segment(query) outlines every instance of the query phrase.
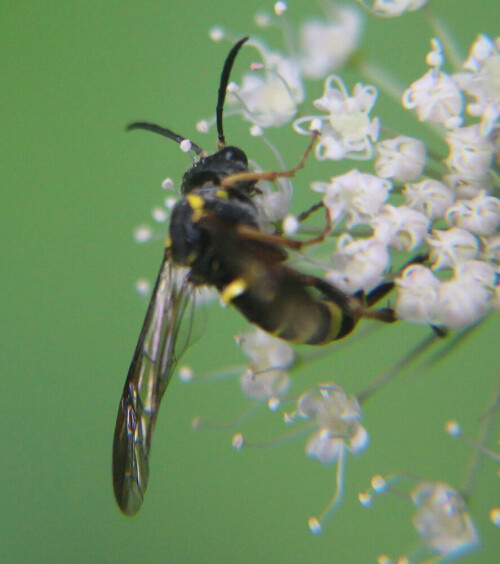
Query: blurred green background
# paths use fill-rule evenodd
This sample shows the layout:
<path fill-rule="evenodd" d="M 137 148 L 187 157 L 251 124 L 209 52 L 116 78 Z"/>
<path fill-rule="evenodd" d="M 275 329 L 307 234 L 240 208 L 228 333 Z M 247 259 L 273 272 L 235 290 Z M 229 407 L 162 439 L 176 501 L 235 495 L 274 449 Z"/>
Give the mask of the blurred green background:
<path fill-rule="evenodd" d="M 498 376 L 499 321 L 494 318 L 442 363 L 415 379 L 401 378 L 365 407 L 365 424 L 371 436 L 371 447 L 357 459 L 348 457 L 345 501 L 320 538 L 311 536 L 306 519 L 319 513 L 334 491 L 334 471 L 304 456 L 304 439 L 276 448 L 234 453 L 230 443 L 233 432 L 191 431 L 189 422 L 197 415 L 224 422 L 245 406 L 236 382 L 184 386 L 174 379 L 163 405 L 154 440 L 151 479 L 145 503 L 137 518 L 122 517 L 113 500 L 110 472 L 112 434 L 119 398 L 147 305 L 133 290 L 138 277 L 155 278 L 162 256 L 162 243 L 140 246 L 132 240 L 133 227 L 149 219 L 151 208 L 162 201 L 161 182 L 167 175 L 178 181 L 190 162 L 173 143 L 144 133 L 124 134 L 124 124 L 137 119 L 153 120 L 193 139 L 209 151 L 215 148 L 215 135 L 196 134 L 195 122 L 213 114 L 220 70 L 230 43 L 215 44 L 207 38 L 208 27 L 219 23 L 238 36 L 257 33 L 252 18 L 258 9 L 272 10 L 272 2 L 245 1 L 52 2 L 2 1 L 1 19 L 2 145 L 2 419 L 0 477 L 0 544 L 3 562 L 173 562 L 177 563 L 254 562 L 373 562 L 379 553 L 402 554 L 418 540 L 411 526 L 411 505 L 388 495 L 368 510 L 361 507 L 355 497 L 375 472 L 409 471 L 459 487 L 471 450 L 442 433 L 444 421 L 456 416 L 474 434 Z M 319 381 L 336 380 L 354 394 L 426 334 L 425 328 L 383 327 L 371 341 L 361 340 L 296 372 L 295 393 Z M 421 12 L 392 21 L 370 19 L 363 45 L 374 59 L 388 65 L 408 83 L 425 72 L 424 59 L 431 35 Z M 245 325 L 236 313 L 212 306 L 204 334 L 185 357 L 198 371 L 207 371 L 242 361 L 231 337 Z M 498 34 L 500 5 L 496 0 L 432 2 L 466 49 L 479 32 Z M 497 466 L 488 460 L 482 467 L 470 509 L 483 537 L 483 551 L 464 558 L 464 562 L 493 563 L 499 555 L 500 536 L 486 516 L 489 508 L 500 505 Z M 243 426 L 248 438 L 267 439 L 284 432 L 278 417 L 262 414 Z M 260 143 L 248 138 L 247 127 L 237 118 L 226 122 L 228 139 L 259 159 Z M 289 125 L 274 136 L 289 164 L 294 164 L 303 150 L 303 138 L 291 140 Z M 321 12 L 319 5 L 290 1 L 289 20 L 297 23 L 304 14 Z M 295 185 L 319 176 L 321 168 L 314 162 Z M 233 74 L 236 80 L 251 56 L 242 55 Z M 383 105 L 377 113 L 384 118 L 399 110 Z M 310 96 L 319 97 L 322 84 L 310 85 Z M 279 30 L 267 36 L 279 46 Z M 311 194 L 304 190 L 302 202 L 312 203 Z M 339 173 L 354 165 L 341 162 Z"/>

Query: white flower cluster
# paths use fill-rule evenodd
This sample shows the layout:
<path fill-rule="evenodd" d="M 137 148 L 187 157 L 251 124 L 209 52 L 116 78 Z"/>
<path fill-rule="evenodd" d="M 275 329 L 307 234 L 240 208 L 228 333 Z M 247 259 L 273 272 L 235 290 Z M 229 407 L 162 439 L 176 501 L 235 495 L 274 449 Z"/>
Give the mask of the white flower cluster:
<path fill-rule="evenodd" d="M 467 72 L 451 76 L 442 71 L 444 56 L 439 40 L 433 40 L 427 60 L 431 68 L 424 76 L 413 83 L 403 95 L 403 106 L 416 111 L 420 121 L 436 124 L 450 149 L 448 156 L 442 160 L 445 170 L 438 176 L 427 168 L 429 158 L 424 142 L 404 135 L 378 141 L 379 125 L 377 118 L 370 119 L 368 113 L 373 107 L 376 96 L 375 88 L 357 84 L 351 98 L 339 77 L 327 77 L 325 85 L 325 94 L 313 104 L 326 114 L 301 118 L 293 123 L 299 133 L 318 128 L 321 134 L 316 150 L 318 159 L 371 158 L 374 141 L 377 154 L 374 175 L 355 170 L 331 179 L 330 183 L 314 182 L 312 189 L 324 193 L 323 201 L 333 225 L 343 222 L 348 231 L 362 224 L 373 231 L 370 237 L 357 240 L 346 233 L 337 239 L 337 248 L 331 255 L 332 267 L 325 270 L 325 277 L 345 292 L 369 291 L 380 282 L 389 265 L 388 254 L 391 249 L 410 252 L 427 247 L 432 265 L 408 268 L 397 282 L 398 292 L 396 311 L 399 318 L 414 322 L 461 329 L 479 321 L 498 304 L 498 236 L 500 221 L 500 201 L 494 194 L 494 182 L 499 180 L 492 168 L 495 159 L 500 93 L 497 64 L 500 59 L 495 43 L 481 36 L 472 47 L 470 58 L 463 64 Z M 482 122 L 464 126 L 465 96 L 474 97 L 474 104 L 467 106 L 470 114 L 482 116 Z M 405 202 L 396 206 L 387 202 L 391 189 L 404 182 L 402 192 Z M 444 276 L 436 277 L 434 272 L 439 270 Z M 307 122 L 310 126 L 304 130 L 302 126 Z"/>
<path fill-rule="evenodd" d="M 472 46 L 470 55 L 463 65 L 465 72 L 449 75 L 440 69 L 445 59 L 439 41 L 432 40 L 432 50 L 427 59 L 432 68 L 405 92 L 402 103 L 408 108 L 415 109 L 420 120 L 433 122 L 442 127 L 442 134 L 449 148 L 448 156 L 441 163 L 447 168 L 440 178 L 427 177 L 419 183 L 421 195 L 414 184 L 407 185 L 403 193 L 409 205 L 421 211 L 438 224 L 431 229 L 425 239 L 431 263 L 431 269 L 421 266 L 408 268 L 397 282 L 399 289 L 396 308 L 399 317 L 416 322 L 440 325 L 453 329 L 461 329 L 479 321 L 494 307 L 498 308 L 498 237 L 500 222 L 500 200 L 493 195 L 498 188 L 495 184 L 498 178 L 494 170 L 496 149 L 495 140 L 499 129 L 498 112 L 500 97 L 500 84 L 496 68 L 500 59 L 495 43 L 481 35 Z M 464 101 L 472 96 L 475 102 L 466 106 L 470 115 L 481 117 L 481 122 L 464 126 Z M 438 271 L 445 273 L 445 278 L 434 275 Z"/>
<path fill-rule="evenodd" d="M 326 237 L 320 252 L 330 254 L 330 262 L 324 266 L 324 277 L 344 292 L 370 291 L 380 283 L 391 266 L 393 251 L 429 254 L 429 265 L 407 268 L 397 280 L 396 314 L 399 319 L 458 330 L 478 322 L 499 305 L 498 266 L 499 251 L 500 201 L 496 195 L 500 178 L 495 170 L 500 142 L 500 39 L 495 41 L 481 34 L 472 47 L 461 72 L 450 74 L 443 70 L 446 60 L 440 40 L 433 39 L 426 60 L 430 69 L 406 89 L 402 97 L 403 107 L 415 111 L 420 122 L 432 125 L 430 132 L 446 142 L 450 151 L 440 159 L 428 150 L 425 141 L 404 135 L 380 139 L 381 119 L 372 115 L 377 99 L 377 89 L 374 85 L 357 83 L 350 92 L 339 74 L 328 74 L 345 66 L 356 47 L 363 26 L 359 14 L 351 9 L 332 7 L 326 21 L 311 20 L 304 23 L 298 33 L 300 47 L 285 55 L 267 49 L 262 41 L 253 39 L 248 43 L 258 50 L 263 62 L 253 64 L 251 73 L 244 75 L 241 85 L 231 84 L 234 106 L 264 137 L 263 128 L 278 127 L 293 120 L 304 97 L 304 78 L 325 78 L 323 95 L 312 103 L 319 113 L 307 114 L 293 121 L 293 130 L 303 135 L 320 132 L 314 151 L 319 161 L 374 160 L 374 173 L 354 169 L 325 181 L 312 182 L 312 189 L 323 194 L 323 205 L 328 210 L 331 232 L 343 232 L 337 237 Z M 280 179 L 276 190 L 264 183 L 257 201 L 264 222 L 287 220 L 282 229 L 287 233 L 300 233 L 300 224 L 290 221 L 291 186 L 288 179 Z M 370 10 L 392 16 L 423 7 L 425 1 L 393 1 L 374 2 Z M 274 11 L 279 20 L 285 11 L 282 6 Z M 466 124 L 466 113 L 478 122 Z M 215 36 L 220 40 L 225 34 L 219 29 Z M 263 20 L 270 26 L 269 16 Z"/>

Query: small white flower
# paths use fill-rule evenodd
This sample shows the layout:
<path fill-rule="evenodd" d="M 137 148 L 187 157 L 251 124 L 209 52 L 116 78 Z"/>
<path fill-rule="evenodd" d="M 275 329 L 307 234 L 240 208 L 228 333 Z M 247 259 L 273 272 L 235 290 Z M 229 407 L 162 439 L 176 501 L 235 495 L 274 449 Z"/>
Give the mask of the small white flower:
<path fill-rule="evenodd" d="M 426 61 L 427 65 L 434 67 L 439 68 L 443 65 L 445 61 L 444 52 L 441 43 L 437 38 L 430 39 L 431 46 L 431 50 L 426 56 Z"/>
<path fill-rule="evenodd" d="M 454 420 L 450 420 L 446 422 L 445 427 L 446 432 L 452 437 L 457 438 L 455 437 L 460 437 L 462 433 L 462 430 L 460 425 L 458 421 Z"/>
<path fill-rule="evenodd" d="M 429 257 L 434 270 L 452 268 L 462 261 L 478 258 L 479 250 L 479 242 L 477 238 L 467 230 L 456 227 L 453 227 L 447 230 L 433 230 L 426 238 L 429 249 Z"/>
<path fill-rule="evenodd" d="M 358 499 L 363 507 L 369 507 L 372 505 L 373 501 L 373 496 L 369 494 L 360 492 L 358 495 Z M 379 556 L 378 560 L 379 564 L 383 564 Z"/>
<path fill-rule="evenodd" d="M 403 190 L 403 195 L 408 206 L 427 215 L 432 220 L 444 217 L 445 212 L 454 203 L 454 193 L 443 183 L 433 179 L 426 179 L 418 183 L 407 184 Z"/>
<path fill-rule="evenodd" d="M 451 172 L 470 179 L 476 179 L 481 182 L 488 175 L 494 155 L 494 145 L 490 140 L 481 135 L 479 124 L 458 128 L 448 131 L 444 137 L 449 147 L 450 151 L 445 163 Z"/>
<path fill-rule="evenodd" d="M 324 464 L 329 464 L 333 463 L 338 459 L 344 448 L 344 445 L 342 439 L 332 439 L 326 434 L 319 431 L 311 436 L 308 441 L 306 447 L 306 454 L 311 458 L 315 458 Z"/>
<path fill-rule="evenodd" d="M 436 482 L 422 482 L 410 492 L 416 509 L 413 519 L 414 526 L 421 537 L 428 547 L 443 556 L 458 555 L 479 545 L 479 538 L 473 523 L 467 511 L 463 498 L 447 484 Z"/>
<path fill-rule="evenodd" d="M 135 288 L 139 295 L 144 296 L 150 295 L 149 294 L 151 290 L 151 285 L 149 281 L 144 279 L 138 279 L 135 285 Z"/>
<path fill-rule="evenodd" d="M 490 237 L 481 237 L 481 253 L 480 258 L 486 261 L 495 261 L 500 262 L 500 234 L 496 234 Z"/>
<path fill-rule="evenodd" d="M 171 211 L 174 207 L 178 201 L 178 198 L 174 197 L 167 197 L 169 198 L 165 198 L 164 203 L 165 208 L 169 211 Z"/>
<path fill-rule="evenodd" d="M 388 268 L 390 264 L 390 256 L 386 245 L 381 241 L 375 238 L 355 240 L 347 234 L 339 238 L 337 251 L 331 256 L 332 268 L 325 273 L 325 279 L 341 290 L 351 295 L 362 288 L 366 292 L 376 287 L 384 278 L 383 274 Z"/>
<path fill-rule="evenodd" d="M 430 222 L 429 218 L 422 213 L 412 209 L 407 206 L 401 206 L 397 207 L 386 204 L 372 221 L 372 225 L 374 229 L 374 237 L 395 249 L 401 251 L 411 251 L 418 247 L 422 242 L 429 228 Z"/>
<path fill-rule="evenodd" d="M 383 178 L 391 178 L 395 180 L 404 182 L 418 178 L 422 173 L 426 163 L 426 153 L 425 144 L 420 140 L 404 136 L 399 136 L 395 138 L 382 141 L 376 144 L 377 158 L 375 165 L 377 175 Z"/>
<path fill-rule="evenodd" d="M 215 42 L 221 41 L 225 36 L 225 32 L 223 28 L 219 27 L 213 27 L 209 32 L 209 38 Z"/>
<path fill-rule="evenodd" d="M 415 11 L 427 3 L 428 0 L 375 0 L 372 9 L 375 13 L 391 17 L 399 16 L 408 11 Z"/>
<path fill-rule="evenodd" d="M 470 48 L 468 59 L 462 65 L 465 70 L 478 73 L 484 65 L 490 58 L 498 53 L 498 46 L 497 48 L 498 38 L 494 42 L 487 35 L 480 34 Z"/>
<path fill-rule="evenodd" d="M 199 120 L 201 121 L 197 122 L 196 127 L 197 131 L 201 133 L 208 133 L 212 124 L 207 120 Z"/>
<path fill-rule="evenodd" d="M 151 227 L 147 225 L 143 225 L 138 227 L 134 230 L 134 238 L 136 242 L 140 243 L 144 243 L 149 241 L 152 237 L 153 233 Z"/>
<path fill-rule="evenodd" d="M 415 109 L 420 121 L 429 121 L 446 125 L 447 122 L 456 123 L 456 118 L 461 115 L 463 104 L 463 98 L 459 87 L 449 75 L 440 70 L 439 66 L 442 60 L 434 61 L 431 57 L 431 62 L 439 63 L 429 70 L 426 74 L 411 85 L 404 93 L 402 101 L 405 108 L 410 109 Z M 434 49 L 436 42 L 432 43 Z"/>
<path fill-rule="evenodd" d="M 493 185 L 491 175 L 488 175 L 484 177 L 472 177 L 457 173 L 444 175 L 441 180 L 453 190 L 456 197 L 465 199 L 474 197 L 482 190 L 490 191 Z"/>
<path fill-rule="evenodd" d="M 154 220 L 155 221 L 159 223 L 163 223 L 167 220 L 168 216 L 167 211 L 163 208 L 157 207 L 153 209 L 151 213 Z"/>
<path fill-rule="evenodd" d="M 243 105 L 242 111 L 246 119 L 254 124 L 264 127 L 278 127 L 293 119 L 297 111 L 296 101 L 292 97 L 287 87 L 280 78 L 270 74 L 269 73 L 265 79 L 256 75 L 247 75 L 244 77 L 241 89 L 238 94 L 238 98 L 242 101 Z"/>
<path fill-rule="evenodd" d="M 173 190 L 174 188 L 174 184 L 172 179 L 168 177 L 162 182 L 162 188 L 165 190 Z"/>
<path fill-rule="evenodd" d="M 286 342 L 269 334 L 258 328 L 255 328 L 241 336 L 240 340 L 244 354 L 248 357 L 252 368 L 262 369 L 279 366 L 285 368 L 290 366 L 294 361 L 294 353 L 292 347 Z"/>
<path fill-rule="evenodd" d="M 462 263 L 457 266 L 455 274 L 456 278 L 466 279 L 479 282 L 485 286 L 488 290 L 493 290 L 498 280 L 498 276 L 497 267 L 490 263 L 479 260 L 470 260 Z"/>
<path fill-rule="evenodd" d="M 301 124 L 321 120 L 320 137 L 316 145 L 315 152 L 318 160 L 339 160 L 346 157 L 361 160 L 371 158 L 373 151 L 373 143 L 377 140 L 379 133 L 379 118 L 370 118 L 369 114 L 375 103 L 378 92 L 374 86 L 366 86 L 360 83 L 355 85 L 352 96 L 349 93 L 344 83 L 338 76 L 332 75 L 326 79 L 324 92 L 322 97 L 314 102 L 315 107 L 327 113 L 319 116 L 305 116 L 295 121 L 293 125 L 297 133 L 310 135 L 310 127 L 304 129 Z"/>
<path fill-rule="evenodd" d="M 264 135 L 264 131 L 263 128 L 258 125 L 252 125 L 250 129 L 250 135 L 254 137 L 260 137 Z"/>
<path fill-rule="evenodd" d="M 238 433 L 233 436 L 232 443 L 232 445 L 235 450 L 240 451 L 245 447 L 245 440 L 244 436 L 240 433 Z"/>
<path fill-rule="evenodd" d="M 238 110 L 250 122 L 261 127 L 278 127 L 293 119 L 298 110 L 297 105 L 303 101 L 303 89 L 300 69 L 294 60 L 287 58 L 276 52 L 270 52 L 259 42 L 252 40 L 247 43 L 257 48 L 262 56 L 263 64 L 259 64 L 255 71 L 244 75 L 241 87 L 228 89 L 229 94 L 228 102 L 239 106 Z M 263 67 L 263 72 L 256 72 Z"/>
<path fill-rule="evenodd" d="M 488 196 L 483 190 L 475 198 L 468 200 L 460 200 L 454 205 L 449 208 L 446 214 L 446 219 L 450 226 L 460 227 L 468 230 L 477 235 L 489 236 L 496 233 L 500 224 L 500 200 L 492 196 Z"/>
<path fill-rule="evenodd" d="M 436 314 L 437 323 L 453 330 L 459 330 L 471 325 L 482 319 L 488 312 L 490 308 L 489 301 L 491 297 L 491 293 L 485 285 L 469 276 L 462 277 L 458 274 L 449 280 L 442 282 L 438 289 L 438 304 Z"/>
<path fill-rule="evenodd" d="M 360 425 L 357 430 L 355 434 L 351 438 L 349 444 L 349 449 L 352 453 L 357 454 L 361 452 L 367 448 L 369 444 L 369 435 L 365 428 Z"/>
<path fill-rule="evenodd" d="M 300 62 L 303 73 L 307 77 L 317 79 L 321 78 L 343 66 L 345 62 L 354 50 L 358 46 L 362 28 L 362 19 L 358 10 L 346 7 L 333 7 L 328 21 L 316 20 L 307 21 L 300 29 L 300 38 L 303 55 Z"/>
<path fill-rule="evenodd" d="M 181 151 L 185 152 L 189 152 L 191 150 L 192 144 L 190 140 L 188 139 L 183 139 L 180 144 L 180 147 Z"/>
<path fill-rule="evenodd" d="M 301 417 L 315 422 L 319 430 L 310 437 L 306 447 L 307 456 L 316 458 L 325 464 L 335 463 L 345 448 L 353 452 L 357 453 L 366 448 L 369 441 L 367 432 L 360 423 L 361 415 L 361 409 L 357 400 L 354 396 L 348 397 L 342 389 L 335 384 L 324 384 L 317 389 L 305 393 L 299 399 L 297 409 L 298 413 Z"/>
<path fill-rule="evenodd" d="M 311 188 L 315 191 L 324 193 L 323 203 L 328 210 L 332 221 L 337 223 L 344 217 L 347 228 L 351 228 L 356 225 L 369 223 L 379 212 L 383 204 L 387 199 L 392 186 L 390 182 L 373 175 L 356 170 L 352 170 L 346 174 L 332 178 L 330 183 L 317 182 L 312 184 Z"/>
<path fill-rule="evenodd" d="M 253 202 L 256 206 L 258 210 L 259 219 L 261 223 L 261 228 L 266 231 L 273 230 L 271 223 L 283 220 L 289 213 L 292 196 L 292 187 L 288 178 L 279 178 L 275 184 L 275 187 L 268 183 L 260 183 L 259 186 L 260 193 L 254 197 Z"/>
<path fill-rule="evenodd" d="M 264 28 L 268 27 L 271 25 L 272 17 L 271 19 L 271 14 L 268 12 L 264 12 L 260 11 L 262 12 L 257 12 L 254 18 L 254 21 L 257 27 Z"/>
<path fill-rule="evenodd" d="M 496 527 L 500 528 L 500 508 L 494 508 L 490 510 L 489 515 L 491 521 Z"/>
<path fill-rule="evenodd" d="M 256 328 L 241 336 L 240 340 L 244 354 L 249 358 L 249 370 L 241 376 L 240 382 L 243 393 L 249 398 L 263 400 L 282 395 L 289 387 L 290 379 L 287 369 L 293 364 L 294 354 L 290 345 L 286 342 L 272 336 L 260 329 Z"/>
<path fill-rule="evenodd" d="M 375 475 L 371 478 L 370 483 L 372 488 L 375 493 L 380 494 L 387 492 L 388 488 L 388 484 L 386 479 L 383 476 L 379 475 Z"/>
<path fill-rule="evenodd" d="M 483 135 L 489 134 L 492 130 L 500 115 L 500 37 L 493 41 L 485 35 L 480 35 L 472 46 L 468 58 L 462 67 L 467 71 L 455 74 L 453 78 L 468 95 L 474 98 L 474 103 L 467 106 L 468 114 L 481 117 L 481 131 Z"/>
<path fill-rule="evenodd" d="M 186 365 L 181 367 L 180 366 L 178 376 L 179 374 L 179 379 L 184 383 L 189 383 L 193 381 L 194 377 L 194 373 L 191 367 Z"/>
<path fill-rule="evenodd" d="M 276 15 L 281 16 L 287 10 L 287 6 L 286 2 L 282 1 L 279 1 L 275 3 L 274 7 L 274 11 Z"/>
<path fill-rule="evenodd" d="M 287 236 L 291 236 L 296 234 L 300 228 L 300 224 L 297 218 L 289 213 L 284 219 L 282 225 L 283 231 Z"/>
<path fill-rule="evenodd" d="M 405 269 L 400 277 L 394 281 L 398 289 L 395 305 L 395 309 L 397 318 L 417 323 L 429 325 L 435 322 L 438 303 L 438 291 L 440 282 L 429 268 L 422 265 L 415 264 L 410 266 Z"/>
<path fill-rule="evenodd" d="M 436 69 L 430 69 L 422 78 L 413 83 L 409 89 L 403 94 L 403 106 L 408 109 L 415 109 L 420 120 L 443 124 L 452 117 L 458 116 L 461 112 L 463 103 L 461 93 L 455 82 L 445 73 Z"/>
<path fill-rule="evenodd" d="M 286 370 L 278 369 L 268 369 L 256 374 L 251 371 L 245 372 L 240 378 L 241 389 L 243 394 L 248 398 L 261 401 L 281 396 L 288 390 L 290 383 L 290 376 Z"/>

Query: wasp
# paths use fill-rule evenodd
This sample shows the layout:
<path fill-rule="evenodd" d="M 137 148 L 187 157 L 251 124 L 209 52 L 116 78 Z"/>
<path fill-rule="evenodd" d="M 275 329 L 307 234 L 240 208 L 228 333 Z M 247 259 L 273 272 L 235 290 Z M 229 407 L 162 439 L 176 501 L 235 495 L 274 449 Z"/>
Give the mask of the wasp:
<path fill-rule="evenodd" d="M 370 310 L 371 306 L 393 289 L 393 282 L 386 282 L 365 296 L 361 293 L 349 296 L 319 277 L 302 273 L 286 264 L 287 247 L 297 248 L 300 244 L 277 234 L 267 234 L 260 231 L 258 214 L 253 199 L 258 193 L 257 181 L 293 176 L 303 165 L 315 139 L 310 144 L 300 163 L 293 169 L 276 172 L 251 172 L 245 152 L 234 146 L 226 146 L 222 123 L 223 109 L 229 77 L 236 56 L 248 36 L 235 43 L 226 58 L 220 80 L 216 110 L 218 150 L 209 156 L 195 144 L 190 145 L 199 158 L 183 177 L 181 187 L 181 198 L 173 208 L 163 260 L 123 390 L 119 406 L 113 442 L 112 473 L 115 498 L 122 512 L 131 516 L 140 510 L 148 483 L 151 442 L 160 404 L 182 350 L 178 337 L 182 319 L 190 305 L 196 288 L 202 286 L 216 287 L 225 303 L 234 305 L 248 321 L 285 340 L 307 345 L 323 345 L 348 335 L 362 317 L 370 317 L 387 323 L 395 320 L 394 311 L 389 308 Z M 185 138 L 157 125 L 145 122 L 134 122 L 127 128 L 149 130 L 181 143 Z"/>

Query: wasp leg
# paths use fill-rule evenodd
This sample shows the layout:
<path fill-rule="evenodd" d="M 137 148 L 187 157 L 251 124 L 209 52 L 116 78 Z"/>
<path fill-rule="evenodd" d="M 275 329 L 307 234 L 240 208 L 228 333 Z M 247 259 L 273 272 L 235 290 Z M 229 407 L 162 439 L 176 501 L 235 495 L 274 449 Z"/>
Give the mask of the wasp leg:
<path fill-rule="evenodd" d="M 237 233 L 243 237 L 257 241 L 271 243 L 283 246 L 295 250 L 300 250 L 304 247 L 323 242 L 327 238 L 331 231 L 331 224 L 328 215 L 327 224 L 317 237 L 305 240 L 297 240 L 286 237 L 279 233 L 264 233 L 256 228 L 242 224 L 237 226 Z"/>
<path fill-rule="evenodd" d="M 428 258 L 428 254 L 419 254 L 406 263 L 397 271 L 392 275 L 390 280 L 382 283 L 372 290 L 365 296 L 361 292 L 356 295 L 361 298 L 368 308 L 369 308 L 378 302 L 391 292 L 395 285 L 393 280 L 398 276 L 408 267 L 414 264 L 423 264 Z M 365 316 L 388 322 L 396 321 L 396 317 L 392 308 L 383 308 L 376 310 L 367 310 L 367 313 L 371 312 L 373 313 Z M 438 337 L 444 337 L 448 334 L 445 328 L 434 325 L 429 325 Z M 389 321 L 384 320 L 384 316 L 387 316 Z M 376 317 L 375 317 L 371 314 L 376 314 Z"/>
<path fill-rule="evenodd" d="M 331 218 L 330 213 L 328 209 L 326 209 L 326 224 L 322 231 L 315 237 L 305 240 L 301 241 L 300 248 L 316 244 L 321 243 L 329 236 L 332 230 Z M 313 206 L 313 208 L 319 209 L 319 207 Z"/>
<path fill-rule="evenodd" d="M 372 310 L 371 307 L 389 294 L 395 287 L 394 279 L 403 272 L 404 269 L 414 264 L 422 264 L 428 259 L 428 255 L 424 254 L 416 255 L 416 256 L 406 263 L 392 275 L 390 279 L 380 284 L 367 294 L 362 291 L 356 293 L 353 297 L 359 301 L 361 310 L 360 313 L 361 317 L 378 320 L 387 323 L 391 323 L 397 320 L 394 309 L 389 307 Z"/>
<path fill-rule="evenodd" d="M 325 206 L 324 205 L 323 201 L 321 201 L 313 205 L 307 210 L 306 210 L 297 216 L 297 219 L 300 223 L 307 219 L 313 213 L 319 209 L 320 209 Z"/>
<path fill-rule="evenodd" d="M 312 138 L 306 150 L 298 164 L 294 167 L 288 170 L 281 171 L 243 172 L 231 174 L 222 179 L 220 183 L 222 188 L 229 189 L 241 181 L 256 181 L 263 180 L 274 181 L 279 178 L 289 178 L 294 176 L 297 171 L 303 168 L 316 140 L 320 136 L 320 131 L 312 131 Z"/>
<path fill-rule="evenodd" d="M 250 239 L 255 241 L 274 244 L 293 249 L 298 250 L 303 246 L 303 242 L 285 237 L 279 234 L 266 233 L 262 232 L 256 228 L 242 224 L 236 227 L 237 234 L 246 239 Z"/>
<path fill-rule="evenodd" d="M 380 284 L 368 293 L 364 298 L 365 302 L 368 307 L 371 307 L 385 297 L 394 287 L 394 279 L 398 276 L 409 266 L 416 264 L 423 264 L 428 258 L 428 254 L 419 254 L 406 263 L 391 276 L 390 279 Z"/>
<path fill-rule="evenodd" d="M 393 308 L 384 308 L 372 310 L 367 302 L 364 292 L 359 292 L 352 296 L 346 294 L 337 288 L 320 278 L 314 277 L 307 277 L 311 279 L 312 285 L 318 289 L 325 297 L 339 305 L 345 314 L 353 318 L 356 322 L 362 318 L 374 319 L 386 323 L 393 323 L 396 319 Z"/>

